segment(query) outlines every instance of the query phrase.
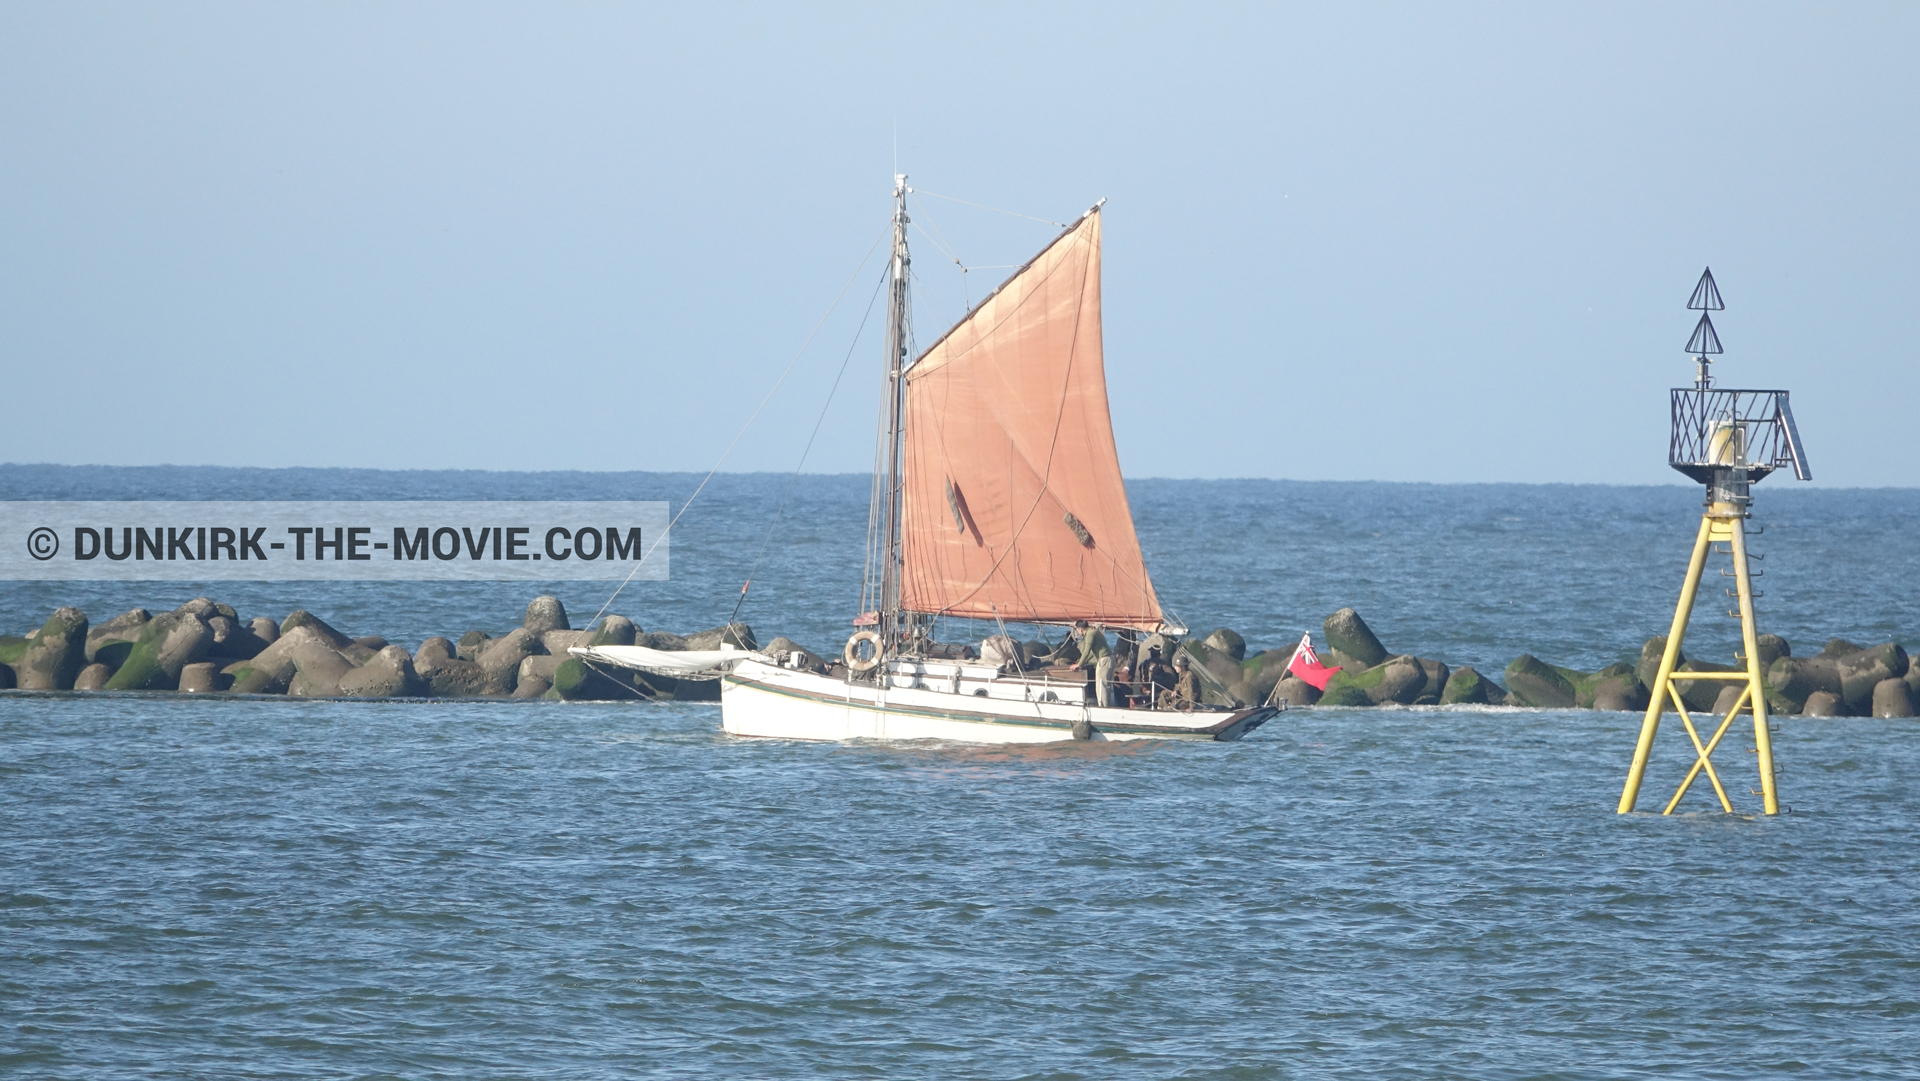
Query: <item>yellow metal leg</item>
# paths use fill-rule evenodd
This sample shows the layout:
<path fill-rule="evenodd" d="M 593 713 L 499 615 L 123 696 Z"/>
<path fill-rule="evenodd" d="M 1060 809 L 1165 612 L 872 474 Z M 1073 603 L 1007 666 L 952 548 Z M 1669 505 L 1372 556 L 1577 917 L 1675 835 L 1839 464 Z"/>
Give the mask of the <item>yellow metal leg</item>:
<path fill-rule="evenodd" d="M 1777 814 L 1779 809 L 1765 695 L 1764 675 L 1761 670 L 1757 645 L 1756 622 L 1747 553 L 1744 538 L 1744 518 L 1732 522 L 1731 542 L 1742 626 L 1743 643 L 1750 685 L 1749 691 L 1754 719 L 1764 813 L 1770 815 Z"/>
<path fill-rule="evenodd" d="M 1639 737 L 1630 769 L 1617 810 L 1621 815 L 1633 811 L 1669 690 L 1672 675 L 1688 623 L 1709 548 L 1712 519 L 1703 515 L 1700 527 L 1655 682 L 1650 689 L 1650 702 Z"/>
<path fill-rule="evenodd" d="M 1698 751 L 1698 758 L 1662 813 L 1671 815 L 1703 768 L 1708 771 L 1724 808 L 1728 813 L 1732 813 L 1732 806 L 1711 767 L 1710 757 L 1748 700 L 1751 692 L 1748 688 L 1740 697 L 1721 722 L 1713 737 L 1701 749 L 1697 735 L 1689 722 L 1688 727 Z"/>
<path fill-rule="evenodd" d="M 1729 798 L 1708 757 L 1710 753 L 1702 743 L 1677 689 L 1670 684 L 1669 689 L 1681 720 L 1696 750 L 1697 762 L 1706 772 L 1724 811 L 1730 814 L 1734 812 Z M 1664 813 L 1670 813 L 1679 800 L 1679 792 Z"/>
<path fill-rule="evenodd" d="M 1626 814 L 1634 809 L 1661 716 L 1670 700 L 1696 750 L 1696 761 L 1662 813 L 1671 814 L 1702 771 L 1706 773 L 1724 810 L 1731 814 L 1734 809 L 1710 757 L 1744 708 L 1750 709 L 1754 719 L 1764 809 L 1767 814 L 1779 813 L 1765 694 L 1765 676 L 1760 664 L 1751 577 L 1746 547 L 1744 506 L 1730 502 L 1713 504 L 1704 515 L 1654 685 L 1618 811 Z M 1673 679 L 1708 552 L 1715 541 L 1729 541 L 1736 580 L 1746 672 L 1721 678 L 1745 684 L 1743 692 L 1718 726 L 1711 739 L 1703 743 Z"/>

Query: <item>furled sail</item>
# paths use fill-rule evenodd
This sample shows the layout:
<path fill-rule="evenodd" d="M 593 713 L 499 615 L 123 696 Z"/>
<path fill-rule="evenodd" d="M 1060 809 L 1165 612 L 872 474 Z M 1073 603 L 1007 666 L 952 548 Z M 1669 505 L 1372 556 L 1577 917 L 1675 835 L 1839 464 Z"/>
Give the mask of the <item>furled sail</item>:
<path fill-rule="evenodd" d="M 902 607 L 910 611 L 1009 621 L 1060 622 L 1081 620 L 1152 630 L 1163 620 L 1134 529 L 1112 431 L 1103 365 L 1100 288 L 1101 217 L 1096 208 L 1017 273 L 922 356 L 906 373 Z"/>

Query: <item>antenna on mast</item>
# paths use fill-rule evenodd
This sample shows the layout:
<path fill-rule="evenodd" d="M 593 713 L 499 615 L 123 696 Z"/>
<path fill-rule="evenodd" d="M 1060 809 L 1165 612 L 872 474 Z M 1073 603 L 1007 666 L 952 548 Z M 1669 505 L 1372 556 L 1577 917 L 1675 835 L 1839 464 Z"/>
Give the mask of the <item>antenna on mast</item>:
<path fill-rule="evenodd" d="M 1702 311 L 1701 316 L 1686 346 L 1686 352 L 1697 358 L 1696 386 L 1700 391 L 1712 387 L 1709 356 L 1722 354 L 1723 350 L 1709 315 L 1711 311 L 1723 311 L 1725 307 L 1709 266 L 1703 272 L 1687 304 L 1687 309 Z"/>

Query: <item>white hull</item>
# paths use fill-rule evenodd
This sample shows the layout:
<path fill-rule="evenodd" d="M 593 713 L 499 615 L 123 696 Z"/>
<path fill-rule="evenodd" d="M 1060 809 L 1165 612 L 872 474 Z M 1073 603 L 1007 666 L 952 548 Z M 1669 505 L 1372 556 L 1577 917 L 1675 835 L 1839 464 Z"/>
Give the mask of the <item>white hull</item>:
<path fill-rule="evenodd" d="M 1195 740 L 1236 740 L 1277 713 L 1271 706 L 1232 712 L 1176 712 L 1094 707 L 1073 702 L 1033 700 L 1063 686 L 1041 680 L 992 680 L 978 677 L 970 667 L 931 662 L 892 678 L 893 686 L 839 679 L 750 660 L 739 663 L 722 680 L 723 729 L 731 735 L 827 741 L 855 739 L 934 739 L 979 743 L 1038 743 L 1074 740 L 1077 724 L 1086 739 L 1098 740 L 1174 739 Z"/>

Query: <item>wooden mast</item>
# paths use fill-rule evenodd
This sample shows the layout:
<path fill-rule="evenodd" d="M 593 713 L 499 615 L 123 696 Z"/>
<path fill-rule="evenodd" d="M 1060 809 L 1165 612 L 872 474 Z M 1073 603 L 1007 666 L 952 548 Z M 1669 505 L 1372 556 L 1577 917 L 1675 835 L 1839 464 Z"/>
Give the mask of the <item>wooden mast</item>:
<path fill-rule="evenodd" d="M 877 492 L 881 496 L 877 610 L 881 638 L 888 652 L 897 650 L 906 636 L 900 622 L 903 455 L 904 376 L 910 337 L 909 279 L 910 261 L 907 238 L 906 175 L 896 173 L 895 180 L 892 252 L 885 343 L 885 404 L 886 426 L 882 444 L 883 461 L 876 463 L 880 481 Z"/>

